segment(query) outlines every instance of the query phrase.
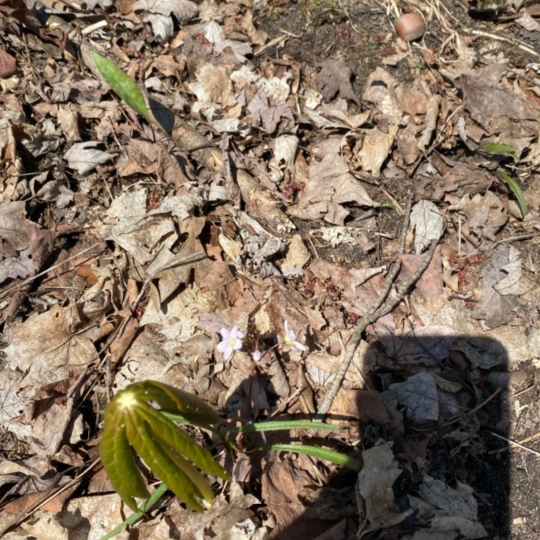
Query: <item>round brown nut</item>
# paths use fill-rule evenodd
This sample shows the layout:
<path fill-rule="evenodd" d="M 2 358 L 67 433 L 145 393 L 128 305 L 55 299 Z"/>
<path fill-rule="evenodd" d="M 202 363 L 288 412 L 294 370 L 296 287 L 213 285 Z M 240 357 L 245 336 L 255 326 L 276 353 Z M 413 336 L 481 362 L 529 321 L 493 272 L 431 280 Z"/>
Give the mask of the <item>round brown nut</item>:
<path fill-rule="evenodd" d="M 403 15 L 396 20 L 394 24 L 397 33 L 402 40 L 406 42 L 413 41 L 423 36 L 426 30 L 426 27 L 423 19 L 418 13 L 409 13 Z"/>

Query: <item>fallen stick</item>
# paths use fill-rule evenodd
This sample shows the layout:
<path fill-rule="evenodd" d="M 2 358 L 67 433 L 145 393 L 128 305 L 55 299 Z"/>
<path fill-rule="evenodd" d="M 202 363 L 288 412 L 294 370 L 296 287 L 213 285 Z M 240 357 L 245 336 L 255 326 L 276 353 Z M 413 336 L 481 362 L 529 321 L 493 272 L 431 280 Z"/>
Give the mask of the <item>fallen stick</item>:
<path fill-rule="evenodd" d="M 398 287 L 395 297 L 387 299 L 388 295 L 401 266 L 400 259 L 395 260 L 390 267 L 381 293 L 376 302 L 366 314 L 356 322 L 356 326 L 345 348 L 344 355 L 331 388 L 326 395 L 317 412 L 315 420 L 321 422 L 330 408 L 342 384 L 353 357 L 367 326 L 393 310 L 403 299 L 411 286 L 415 284 L 428 267 L 433 257 L 438 241 L 432 241 L 421 265 L 407 280 Z M 412 199 L 408 201 L 402 232 L 399 253 L 404 253 L 405 236 L 407 231 Z"/>

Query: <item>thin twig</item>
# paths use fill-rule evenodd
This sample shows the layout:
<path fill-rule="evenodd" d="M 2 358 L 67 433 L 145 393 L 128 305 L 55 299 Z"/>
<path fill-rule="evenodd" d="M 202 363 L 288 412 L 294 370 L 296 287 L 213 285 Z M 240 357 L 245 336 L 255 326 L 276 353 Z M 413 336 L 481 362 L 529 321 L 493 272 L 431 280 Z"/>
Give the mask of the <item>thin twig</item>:
<path fill-rule="evenodd" d="M 8 295 L 12 292 L 28 284 L 42 276 L 63 265 L 68 262 L 81 256 L 82 254 L 92 250 L 101 244 L 101 242 L 97 242 L 64 260 L 28 278 L 21 282 L 16 284 L 1 292 L 0 293 L 0 299 Z"/>
<path fill-rule="evenodd" d="M 488 433 L 495 437 L 505 441 L 506 442 L 512 446 L 515 446 L 520 448 L 528 452 L 537 456 L 540 456 L 540 452 L 538 452 L 513 440 L 509 439 L 498 434 L 494 432 L 488 431 Z"/>
<path fill-rule="evenodd" d="M 419 268 L 404 282 L 398 287 L 395 297 L 386 299 L 388 295 L 401 266 L 400 259 L 395 260 L 391 265 L 381 293 L 373 306 L 358 322 L 345 348 L 342 360 L 333 383 L 318 410 L 315 421 L 322 421 L 327 413 L 341 386 L 356 350 L 367 326 L 393 310 L 402 300 L 412 285 L 420 278 L 431 262 L 438 241 L 432 241 L 423 261 Z M 401 243 L 404 247 L 404 239 L 406 235 L 412 200 L 412 196 L 408 202 L 402 232 Z"/>

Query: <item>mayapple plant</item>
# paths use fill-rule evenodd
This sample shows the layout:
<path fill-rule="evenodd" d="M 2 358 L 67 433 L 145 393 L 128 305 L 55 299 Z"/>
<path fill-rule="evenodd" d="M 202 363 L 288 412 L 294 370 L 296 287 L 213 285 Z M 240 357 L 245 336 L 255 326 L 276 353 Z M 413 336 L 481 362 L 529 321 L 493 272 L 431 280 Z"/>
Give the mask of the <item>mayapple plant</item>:
<path fill-rule="evenodd" d="M 99 450 L 104 468 L 114 488 L 126 504 L 134 511 L 139 511 L 135 498 L 146 499 L 150 496 L 132 451 L 132 447 L 146 464 L 178 497 L 195 510 L 202 511 L 210 506 L 214 498 L 213 490 L 201 472 L 228 480 L 230 475 L 213 458 L 212 454 L 205 448 L 199 445 L 163 413 L 180 415 L 190 423 L 208 425 L 217 424 L 220 418 L 213 409 L 197 397 L 156 381 L 142 381 L 128 386 L 114 397 L 105 410 L 104 428 Z"/>
<path fill-rule="evenodd" d="M 215 462 L 210 452 L 196 442 L 177 426 L 176 422 L 192 424 L 215 432 L 232 450 L 234 446 L 228 439 L 228 434 L 301 429 L 331 430 L 347 429 L 345 427 L 303 420 L 269 421 L 243 425 L 221 432 L 216 427 L 219 422 L 218 413 L 197 397 L 157 381 L 142 381 L 130 385 L 116 395 L 105 409 L 105 422 L 99 450 L 103 466 L 114 488 L 126 505 L 135 512 L 101 540 L 109 539 L 120 533 L 126 525 L 134 523 L 144 515 L 169 488 L 193 510 L 202 511 L 209 508 L 215 496 L 210 485 L 203 474 L 213 475 L 229 481 L 230 476 L 225 469 Z M 299 444 L 272 444 L 256 447 L 252 451 L 283 451 L 300 453 L 341 465 L 358 472 L 361 466 L 355 459 L 335 451 L 314 446 Z M 136 462 L 134 451 L 139 455 L 147 466 L 163 482 L 151 495 Z M 136 499 L 147 499 L 140 508 Z"/>

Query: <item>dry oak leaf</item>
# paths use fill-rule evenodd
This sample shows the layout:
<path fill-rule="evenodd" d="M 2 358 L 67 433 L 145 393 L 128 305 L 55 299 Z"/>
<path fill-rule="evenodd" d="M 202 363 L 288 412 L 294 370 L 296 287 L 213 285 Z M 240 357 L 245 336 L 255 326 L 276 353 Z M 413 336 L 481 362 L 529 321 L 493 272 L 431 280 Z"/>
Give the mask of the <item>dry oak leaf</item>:
<path fill-rule="evenodd" d="M 351 68 L 347 65 L 343 59 L 328 59 L 323 62 L 321 71 L 317 74 L 316 79 L 319 91 L 321 92 L 326 102 L 331 101 L 338 93 L 340 98 L 354 101 L 359 108 L 361 106 L 361 102 L 354 92 L 351 82 L 352 72 Z"/>

